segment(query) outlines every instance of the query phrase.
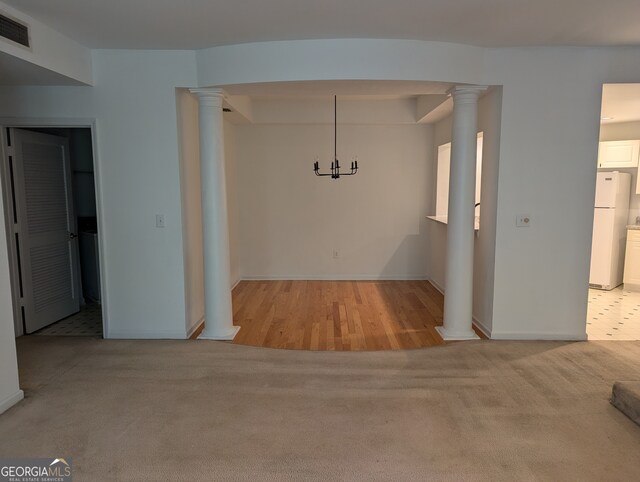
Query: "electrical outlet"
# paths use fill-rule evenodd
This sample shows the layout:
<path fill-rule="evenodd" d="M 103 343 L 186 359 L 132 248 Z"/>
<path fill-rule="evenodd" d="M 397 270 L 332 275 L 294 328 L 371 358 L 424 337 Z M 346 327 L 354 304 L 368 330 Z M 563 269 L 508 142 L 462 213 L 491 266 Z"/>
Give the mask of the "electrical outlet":
<path fill-rule="evenodd" d="M 333 259 L 338 259 L 339 257 L 339 250 L 335 249 L 333 251 Z"/>
<path fill-rule="evenodd" d="M 164 228 L 165 226 L 165 216 L 161 214 L 157 214 L 156 217 L 156 228 Z"/>
<path fill-rule="evenodd" d="M 531 220 L 529 215 L 518 215 L 516 221 L 516 226 L 519 227 L 529 227 L 530 225 Z"/>

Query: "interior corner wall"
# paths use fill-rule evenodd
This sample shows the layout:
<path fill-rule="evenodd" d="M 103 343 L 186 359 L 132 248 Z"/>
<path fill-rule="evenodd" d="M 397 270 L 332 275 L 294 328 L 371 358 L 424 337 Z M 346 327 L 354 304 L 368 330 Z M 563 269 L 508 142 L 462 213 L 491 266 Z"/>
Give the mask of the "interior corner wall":
<path fill-rule="evenodd" d="M 103 285 L 103 306 L 107 316 L 107 338 L 185 338 L 185 301 L 180 176 L 175 87 L 194 85 L 196 81 L 195 56 L 193 52 L 169 51 L 119 51 L 99 50 L 93 52 L 94 61 L 95 87 L 0 87 L 0 103 L 4 117 L 29 118 L 46 124 L 48 118 L 64 123 L 66 119 L 96 119 L 96 168 Z M 155 228 L 155 214 L 165 214 L 166 228 Z"/>
<path fill-rule="evenodd" d="M 182 220 L 184 263 L 185 310 L 186 334 L 190 336 L 204 319 L 204 287 L 201 196 L 199 140 L 198 99 L 186 89 L 178 88 L 176 92 L 178 123 L 178 134 L 180 154 L 180 173 L 182 208 Z"/>
<path fill-rule="evenodd" d="M 445 224 L 428 220 L 427 223 L 427 230 L 429 239 L 427 256 L 428 258 L 428 277 L 431 283 L 435 285 L 440 291 L 444 292 L 445 284 L 446 260 L 447 228 Z M 431 183 L 429 187 L 430 197 L 430 210 L 428 214 L 433 215 L 436 211 L 437 181 L 437 164 L 438 146 L 451 142 L 452 134 L 452 116 L 450 115 L 434 124 L 433 160 L 431 176 L 430 175 Z"/>
<path fill-rule="evenodd" d="M 1 308 L 0 313 L 0 414 L 23 398 L 23 394 L 19 387 L 16 353 L 16 349 L 11 292 L 10 274 L 7 252 L 7 243 L 5 222 L 0 222 L 0 304 Z M 0 213 L 4 212 L 3 203 L 2 186 L 0 182 Z"/>
<path fill-rule="evenodd" d="M 499 155 L 501 124 L 501 105 L 502 91 L 501 87 L 493 87 L 479 100 L 478 111 L 478 132 L 483 131 L 483 144 L 480 215 L 480 228 L 475 238 L 474 251 L 473 318 L 487 334 L 491 334 L 493 314 L 493 297 L 497 203 Z M 445 282 L 447 225 L 430 221 L 428 225 L 429 235 L 429 250 L 428 254 L 429 278 L 439 289 L 444 290 Z M 452 117 L 451 114 L 434 125 L 434 156 L 437 156 L 437 146 L 451 142 L 452 134 Z M 432 194 L 432 208 L 435 209 L 435 198 L 437 165 L 434 161 L 431 190 Z"/>
<path fill-rule="evenodd" d="M 338 154 L 343 166 L 349 165 L 352 157 L 357 155 L 360 169 L 356 176 L 332 180 L 327 177 L 315 177 L 311 168 L 316 155 L 324 171 L 329 167 L 333 154 L 333 125 L 320 124 L 244 125 L 236 126 L 240 258 L 243 278 L 256 279 L 426 279 L 426 226 L 433 146 L 431 125 L 380 125 L 346 124 L 338 125 Z"/>
<path fill-rule="evenodd" d="M 236 144 L 237 144 L 236 133 L 236 126 L 230 122 L 224 121 L 225 168 L 226 184 L 230 251 L 230 281 L 233 288 L 242 278 L 240 259 L 239 228 L 238 193 L 238 184 Z"/>
<path fill-rule="evenodd" d="M 478 124 L 478 130 L 483 132 L 482 174 L 481 185 L 481 203 L 479 208 L 480 226 L 474 249 L 474 270 L 473 315 L 475 320 L 487 335 L 491 335 L 493 327 L 493 312 L 495 268 L 496 233 L 498 201 L 498 184 L 499 176 L 502 99 L 502 87 L 497 86 L 491 88 L 479 101 Z"/>

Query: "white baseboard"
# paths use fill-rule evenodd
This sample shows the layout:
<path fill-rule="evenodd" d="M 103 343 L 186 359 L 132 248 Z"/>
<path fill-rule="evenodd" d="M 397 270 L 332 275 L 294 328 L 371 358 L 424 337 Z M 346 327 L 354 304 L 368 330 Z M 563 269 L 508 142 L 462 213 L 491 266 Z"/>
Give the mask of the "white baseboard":
<path fill-rule="evenodd" d="M 583 334 L 549 333 L 505 332 L 495 331 L 490 329 L 475 317 L 473 317 L 473 323 L 478 329 L 490 339 L 499 340 L 537 340 L 560 341 L 587 341 L 587 334 Z M 438 283 L 431 279 L 427 280 L 441 293 L 444 295 L 444 289 Z"/>
<path fill-rule="evenodd" d="M 221 335 L 217 334 L 211 335 L 206 333 L 206 329 L 198 336 L 198 340 L 210 340 L 229 341 L 233 340 L 242 327 L 240 326 L 233 326 L 231 332 L 225 333 Z"/>
<path fill-rule="evenodd" d="M 24 392 L 21 390 L 19 390 L 10 396 L 0 401 L 0 414 L 4 412 L 19 402 L 24 398 Z"/>
<path fill-rule="evenodd" d="M 184 340 L 187 332 L 186 329 L 183 331 L 172 331 L 174 330 L 161 331 L 110 331 L 107 336 L 108 339 L 175 339 Z"/>
<path fill-rule="evenodd" d="M 444 295 L 444 288 L 438 283 L 432 279 L 428 279 L 426 280 L 435 287 L 440 293 Z"/>
<path fill-rule="evenodd" d="M 186 332 L 186 338 L 184 339 L 190 339 L 193 334 L 201 325 L 205 320 L 205 319 L 203 315 L 200 319 L 189 327 Z M 231 288 L 232 290 L 240 283 L 241 279 L 237 279 L 234 283 L 233 281 Z"/>
<path fill-rule="evenodd" d="M 302 275 L 280 276 L 243 276 L 241 281 L 271 281 L 292 280 L 297 281 L 301 280 L 314 281 L 400 281 L 405 281 L 428 280 L 427 275 L 400 275 L 394 276 L 362 275 Z"/>
<path fill-rule="evenodd" d="M 477 319 L 477 318 L 473 317 L 473 324 L 489 339 L 494 339 L 493 334 L 491 330 L 487 328 L 484 324 Z"/>
<path fill-rule="evenodd" d="M 191 328 L 190 326 L 186 333 L 186 339 L 190 339 L 193 334 L 200 326 L 204 321 L 204 317 L 203 315 L 195 324 L 192 324 Z"/>
<path fill-rule="evenodd" d="M 472 320 L 474 325 L 489 339 L 493 338 L 491 329 L 489 329 L 473 315 Z M 444 295 L 444 288 L 432 279 L 427 280 L 442 294 Z"/>
<path fill-rule="evenodd" d="M 552 341 L 587 341 L 587 335 L 577 334 L 553 333 L 539 333 L 517 332 L 499 332 L 493 331 L 491 338 L 497 340 L 528 340 L 533 341 L 537 340 Z"/>

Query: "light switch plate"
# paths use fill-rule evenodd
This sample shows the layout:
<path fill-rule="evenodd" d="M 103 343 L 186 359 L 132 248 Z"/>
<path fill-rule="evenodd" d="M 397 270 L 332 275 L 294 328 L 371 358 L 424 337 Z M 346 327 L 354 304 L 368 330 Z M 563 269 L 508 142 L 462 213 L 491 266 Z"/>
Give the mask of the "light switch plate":
<path fill-rule="evenodd" d="M 165 216 L 161 214 L 157 214 L 156 217 L 156 227 L 159 228 L 164 228 L 165 226 Z"/>
<path fill-rule="evenodd" d="M 530 216 L 528 215 L 518 215 L 516 221 L 516 226 L 519 227 L 529 227 L 531 222 Z"/>

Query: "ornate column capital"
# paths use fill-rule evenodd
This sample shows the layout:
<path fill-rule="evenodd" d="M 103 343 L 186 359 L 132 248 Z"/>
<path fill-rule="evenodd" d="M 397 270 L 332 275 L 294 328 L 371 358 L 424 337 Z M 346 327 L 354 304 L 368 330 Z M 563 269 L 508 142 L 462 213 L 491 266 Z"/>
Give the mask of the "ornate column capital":
<path fill-rule="evenodd" d="M 197 95 L 201 103 L 206 103 L 207 105 L 218 106 L 222 106 L 222 102 L 226 95 L 223 89 L 219 88 L 193 88 L 188 90 L 193 94 Z"/>
<path fill-rule="evenodd" d="M 453 97 L 454 102 L 463 103 L 476 102 L 479 97 L 482 93 L 488 89 L 488 86 L 474 85 L 455 85 L 446 92 Z"/>

